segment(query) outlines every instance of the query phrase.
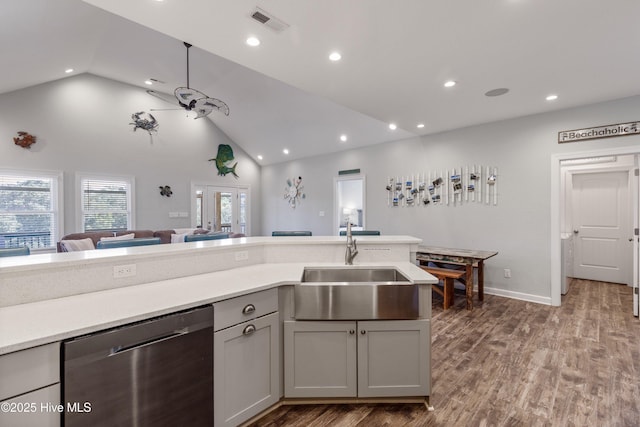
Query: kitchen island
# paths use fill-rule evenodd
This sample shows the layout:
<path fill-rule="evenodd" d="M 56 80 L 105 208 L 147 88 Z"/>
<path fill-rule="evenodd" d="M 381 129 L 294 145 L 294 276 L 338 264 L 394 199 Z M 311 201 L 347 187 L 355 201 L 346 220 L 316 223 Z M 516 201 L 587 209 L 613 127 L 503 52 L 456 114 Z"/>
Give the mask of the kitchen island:
<path fill-rule="evenodd" d="M 0 260 L 0 337 L 0 355 L 18 355 L 19 351 L 35 348 L 50 348 L 63 340 L 207 304 L 214 304 L 272 289 L 278 296 L 278 329 L 282 330 L 285 321 L 295 320 L 291 287 L 300 282 L 304 267 L 328 267 L 343 266 L 345 239 L 336 236 L 287 238 L 244 238 L 138 248 L 126 248 L 78 253 L 37 255 Z M 358 237 L 359 253 L 352 268 L 371 266 L 396 268 L 414 284 L 419 286 L 419 319 L 430 320 L 431 301 L 430 286 L 436 279 L 415 266 L 415 253 L 420 240 L 409 236 Z M 283 377 L 279 369 L 276 402 L 283 397 Z M 279 337 L 278 358 L 283 366 L 283 339 Z M 124 277 L 120 274 L 123 270 L 136 273 Z M 234 420 L 225 425 L 236 425 Z"/>

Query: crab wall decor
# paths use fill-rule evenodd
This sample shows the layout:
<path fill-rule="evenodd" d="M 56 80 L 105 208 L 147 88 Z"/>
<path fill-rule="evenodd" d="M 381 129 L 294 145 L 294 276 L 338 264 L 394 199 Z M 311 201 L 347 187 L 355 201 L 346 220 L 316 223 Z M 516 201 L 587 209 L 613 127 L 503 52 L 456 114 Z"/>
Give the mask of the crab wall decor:
<path fill-rule="evenodd" d="M 287 179 L 287 185 L 284 191 L 284 199 L 287 200 L 291 208 L 295 209 L 296 206 L 301 200 L 306 198 L 306 196 L 303 192 L 304 187 L 301 183 L 303 177 L 299 177 L 292 180 L 293 179 Z"/>
<path fill-rule="evenodd" d="M 23 148 L 29 149 L 36 141 L 36 137 L 24 131 L 19 131 L 17 132 L 18 136 L 13 138 L 15 145 L 17 145 Z"/>
<path fill-rule="evenodd" d="M 153 115 L 145 113 L 144 111 L 134 113 L 131 117 L 133 121 L 129 124 L 134 126 L 133 130 L 134 132 L 139 128 L 147 131 L 151 136 L 152 132 L 157 132 L 159 124 Z M 141 117 L 145 114 L 149 117 L 147 118 Z"/>

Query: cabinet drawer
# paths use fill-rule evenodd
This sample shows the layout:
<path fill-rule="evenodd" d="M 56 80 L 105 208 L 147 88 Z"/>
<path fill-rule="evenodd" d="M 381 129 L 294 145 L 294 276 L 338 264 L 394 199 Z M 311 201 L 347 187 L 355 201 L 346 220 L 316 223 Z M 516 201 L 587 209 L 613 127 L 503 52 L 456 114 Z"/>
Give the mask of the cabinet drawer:
<path fill-rule="evenodd" d="M 60 362 L 60 343 L 52 343 L 0 356 L 0 400 L 4 400 L 21 394 L 59 382 Z"/>
<path fill-rule="evenodd" d="M 274 312 L 278 310 L 278 297 L 277 288 L 259 292 L 219 302 L 214 304 L 214 327 L 216 331 Z"/>

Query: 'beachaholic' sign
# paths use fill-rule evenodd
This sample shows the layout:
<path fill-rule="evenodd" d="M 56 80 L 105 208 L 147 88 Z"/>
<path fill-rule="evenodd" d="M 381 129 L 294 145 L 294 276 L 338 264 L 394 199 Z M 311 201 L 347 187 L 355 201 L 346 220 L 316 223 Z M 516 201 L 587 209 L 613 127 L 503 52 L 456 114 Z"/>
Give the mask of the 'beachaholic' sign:
<path fill-rule="evenodd" d="M 637 134 L 640 134 L 640 122 L 631 122 L 619 124 L 572 130 L 558 132 L 558 143 L 574 142 L 592 139 L 596 139 Z"/>

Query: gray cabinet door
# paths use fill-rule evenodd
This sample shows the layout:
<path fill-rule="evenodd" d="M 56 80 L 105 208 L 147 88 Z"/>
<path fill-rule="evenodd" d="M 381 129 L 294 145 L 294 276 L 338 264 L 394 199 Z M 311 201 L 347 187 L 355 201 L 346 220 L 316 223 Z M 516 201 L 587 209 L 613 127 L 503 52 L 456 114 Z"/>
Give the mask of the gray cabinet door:
<path fill-rule="evenodd" d="M 430 320 L 412 320 L 410 321 L 358 321 L 358 397 L 366 397 L 426 396 L 430 394 Z"/>
<path fill-rule="evenodd" d="M 15 397 L 11 399 L 2 401 L 3 409 L 0 413 L 0 426 L 41 427 L 59 427 L 61 424 L 61 411 L 58 405 L 61 405 L 60 384 L 56 384 Z"/>
<path fill-rule="evenodd" d="M 356 337 L 356 322 L 352 321 L 285 321 L 284 325 L 285 343 L 284 359 L 285 373 L 285 397 L 293 398 L 312 397 L 353 397 L 357 396 Z"/>
<path fill-rule="evenodd" d="M 278 402 L 280 395 L 279 332 L 279 323 L 278 312 L 267 315 L 214 333 L 214 412 L 215 426 L 236 426 Z"/>

